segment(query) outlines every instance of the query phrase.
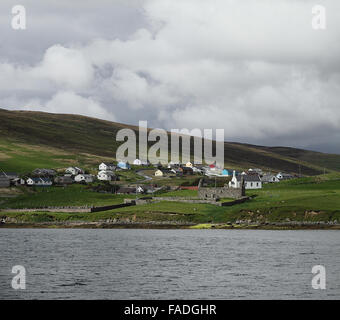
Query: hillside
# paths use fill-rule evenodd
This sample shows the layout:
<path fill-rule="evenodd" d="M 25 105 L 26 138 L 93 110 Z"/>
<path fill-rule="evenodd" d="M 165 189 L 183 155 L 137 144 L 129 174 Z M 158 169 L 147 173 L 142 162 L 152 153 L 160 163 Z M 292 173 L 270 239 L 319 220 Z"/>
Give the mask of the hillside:
<path fill-rule="evenodd" d="M 130 128 L 137 131 L 137 127 L 77 115 L 53 114 L 41 112 L 21 111 L 11 111 L 0 109 L 0 169 L 24 172 L 39 167 L 62 168 L 70 164 L 79 164 L 89 168 L 95 166 L 100 161 L 114 158 L 118 144 L 115 140 L 116 132 L 123 128 Z M 305 175 L 315 175 L 325 172 L 340 171 L 340 155 L 328 154 L 293 148 L 283 147 L 267 147 L 236 143 L 225 142 L 225 165 L 239 169 L 253 167 L 276 171 L 300 172 Z"/>

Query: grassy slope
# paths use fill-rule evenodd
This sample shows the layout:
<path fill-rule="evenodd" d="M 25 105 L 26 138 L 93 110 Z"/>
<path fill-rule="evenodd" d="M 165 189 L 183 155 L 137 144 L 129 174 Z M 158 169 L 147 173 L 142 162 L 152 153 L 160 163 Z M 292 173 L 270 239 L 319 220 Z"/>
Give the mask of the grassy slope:
<path fill-rule="evenodd" d="M 108 205 L 122 203 L 124 198 L 128 198 L 129 196 L 109 194 L 93 192 L 84 185 L 75 184 L 67 187 L 64 187 L 35 188 L 33 193 L 31 188 L 20 187 L 24 194 L 14 198 L 8 198 L 7 200 L 0 204 L 0 208 L 37 208 L 51 206 L 93 206 Z"/>
<path fill-rule="evenodd" d="M 116 133 L 119 129 L 127 127 L 137 131 L 136 127 L 121 124 L 82 116 L 23 111 L 9 111 L 0 109 L 0 169 L 23 172 L 39 167 L 63 167 L 67 164 L 72 162 L 92 168 L 100 161 L 114 158 L 118 144 L 115 140 Z M 286 171 L 298 173 L 300 168 L 303 175 L 316 175 L 322 173 L 325 167 L 329 171 L 340 171 L 340 155 L 332 155 L 284 147 L 273 148 L 234 143 L 225 143 L 225 165 L 239 169 L 251 167 L 258 167 L 278 171 Z"/>
<path fill-rule="evenodd" d="M 247 195 L 257 195 L 251 201 L 230 207 L 218 207 L 213 205 L 203 204 L 180 203 L 163 201 L 146 205 L 116 209 L 111 211 L 87 214 L 75 213 L 2 213 L 0 216 L 8 216 L 32 222 L 39 221 L 73 221 L 77 220 L 94 221 L 111 218 L 127 219 L 131 221 L 170 221 L 200 223 L 223 223 L 241 220 L 284 222 L 288 219 L 292 221 L 340 221 L 340 174 L 329 174 L 320 176 L 294 180 L 267 185 L 261 190 L 247 191 Z M 120 203 L 125 196 L 93 193 L 82 186 L 72 186 L 71 189 L 55 188 L 48 192 L 42 189 L 34 195 L 26 194 L 14 199 L 9 199 L 1 204 L 2 208 L 13 206 L 19 207 L 35 206 L 42 203 L 46 205 L 63 205 L 107 204 Z M 193 195 L 193 191 L 186 190 L 164 194 L 174 196 Z"/>

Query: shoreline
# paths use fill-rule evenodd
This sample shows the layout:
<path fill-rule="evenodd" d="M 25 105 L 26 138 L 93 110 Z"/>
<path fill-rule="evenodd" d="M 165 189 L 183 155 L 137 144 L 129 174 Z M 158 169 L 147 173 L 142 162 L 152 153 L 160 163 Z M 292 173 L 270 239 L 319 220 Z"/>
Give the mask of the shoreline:
<path fill-rule="evenodd" d="M 165 222 L 161 223 L 155 222 L 132 222 L 126 223 L 90 222 L 82 222 L 78 221 L 76 222 L 60 222 L 58 223 L 54 222 L 28 223 L 20 222 L 12 223 L 14 222 L 0 224 L 0 229 L 81 229 L 166 229 L 170 230 L 172 229 L 211 230 L 340 230 L 340 224 L 318 223 L 301 223 L 297 222 L 291 223 L 274 223 L 276 222 L 260 224 L 236 224 L 214 223 L 204 223 L 200 224 L 186 223 L 173 223 Z"/>

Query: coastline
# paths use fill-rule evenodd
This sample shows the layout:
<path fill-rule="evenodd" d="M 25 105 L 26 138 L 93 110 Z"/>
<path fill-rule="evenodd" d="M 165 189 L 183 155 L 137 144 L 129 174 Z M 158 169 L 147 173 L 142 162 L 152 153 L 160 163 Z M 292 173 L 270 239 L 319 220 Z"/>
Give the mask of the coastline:
<path fill-rule="evenodd" d="M 90 222 L 74 221 L 72 222 L 41 222 L 35 223 L 29 222 L 25 223 L 25 222 L 8 223 L 0 224 L 0 229 L 39 229 L 43 228 L 52 229 L 180 229 L 203 230 L 203 229 L 210 230 L 340 230 L 340 224 L 325 223 L 319 222 L 315 223 L 301 222 L 279 223 L 247 224 L 203 223 L 205 224 L 182 223 L 156 222 L 132 222 L 116 223 L 100 222 L 102 221 Z"/>

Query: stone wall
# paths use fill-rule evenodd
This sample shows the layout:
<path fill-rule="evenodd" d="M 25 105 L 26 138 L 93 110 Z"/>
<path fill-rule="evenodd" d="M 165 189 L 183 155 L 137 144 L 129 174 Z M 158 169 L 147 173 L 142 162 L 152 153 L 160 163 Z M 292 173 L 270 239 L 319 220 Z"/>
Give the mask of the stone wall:
<path fill-rule="evenodd" d="M 226 198 L 230 198 L 237 199 L 241 198 L 245 196 L 245 189 L 243 180 L 242 182 L 242 187 L 240 188 L 230 188 L 229 186 L 219 187 L 202 187 L 202 179 L 199 183 L 198 188 L 198 197 L 202 199 L 209 199 Z"/>
<path fill-rule="evenodd" d="M 202 187 L 198 189 L 198 194 L 199 198 L 204 199 L 228 198 L 232 198 L 236 199 L 240 198 L 244 196 L 243 190 L 240 188 L 232 188 L 226 187 L 210 188 Z"/>
<path fill-rule="evenodd" d="M 160 201 L 169 201 L 186 203 L 190 203 L 207 204 L 212 204 L 216 205 L 216 199 L 203 199 L 188 197 L 153 197 L 153 200 Z"/>
<path fill-rule="evenodd" d="M 126 207 L 135 205 L 136 204 L 132 202 L 130 203 L 125 203 L 113 205 L 99 207 L 95 207 L 91 208 L 91 212 L 95 212 L 106 211 L 114 209 Z"/>
<path fill-rule="evenodd" d="M 106 206 L 96 207 L 56 207 L 36 208 L 14 209 L 4 209 L 0 210 L 0 213 L 11 213 L 32 212 L 45 212 L 66 213 L 87 213 L 105 211 L 129 206 L 136 205 L 135 201 L 130 203 L 125 203 Z"/>
<path fill-rule="evenodd" d="M 58 207 L 53 208 L 47 207 L 49 208 L 36 208 L 16 209 L 4 209 L 0 210 L 0 213 L 19 213 L 24 212 L 22 213 L 37 212 L 43 212 L 68 213 L 89 213 L 91 212 L 91 208 L 77 207 L 79 208 L 68 208 L 62 207 L 58 208 Z"/>

